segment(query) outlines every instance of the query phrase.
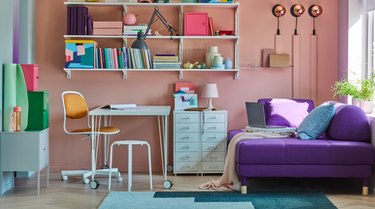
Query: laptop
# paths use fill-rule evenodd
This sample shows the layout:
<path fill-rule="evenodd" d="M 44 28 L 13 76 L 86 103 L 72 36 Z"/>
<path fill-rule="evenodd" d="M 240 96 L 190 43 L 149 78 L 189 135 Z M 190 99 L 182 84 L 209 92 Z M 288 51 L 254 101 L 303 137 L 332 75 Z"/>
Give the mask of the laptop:
<path fill-rule="evenodd" d="M 257 128 L 268 128 L 277 129 L 284 128 L 288 128 L 290 127 L 282 126 L 266 125 L 266 121 L 265 114 L 264 106 L 262 103 L 252 102 L 246 102 L 246 108 L 247 112 L 248 124 L 250 127 Z"/>

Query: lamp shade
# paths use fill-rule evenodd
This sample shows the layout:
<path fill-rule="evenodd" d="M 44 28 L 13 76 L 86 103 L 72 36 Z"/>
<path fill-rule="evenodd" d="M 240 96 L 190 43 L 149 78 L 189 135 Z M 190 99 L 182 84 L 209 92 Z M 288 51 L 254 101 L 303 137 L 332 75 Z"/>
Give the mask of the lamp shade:
<path fill-rule="evenodd" d="M 217 88 L 217 85 L 215 84 L 206 84 L 203 89 L 202 96 L 204 98 L 218 98 L 219 96 Z"/>
<path fill-rule="evenodd" d="M 141 31 L 139 31 L 137 35 L 137 38 L 133 43 L 131 47 L 131 48 L 142 49 L 148 49 L 148 47 L 145 41 L 145 36 L 143 32 Z"/>

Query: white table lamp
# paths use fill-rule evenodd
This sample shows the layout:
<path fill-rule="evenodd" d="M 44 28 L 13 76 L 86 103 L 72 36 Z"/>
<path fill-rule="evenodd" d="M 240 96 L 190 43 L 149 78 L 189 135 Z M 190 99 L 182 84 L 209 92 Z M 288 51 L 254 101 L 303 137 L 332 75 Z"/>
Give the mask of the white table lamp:
<path fill-rule="evenodd" d="M 208 110 L 212 110 L 213 108 L 212 102 L 212 98 L 218 98 L 219 96 L 216 84 L 206 84 L 203 89 L 202 96 L 203 98 L 207 98 L 209 99 L 209 103 L 207 108 Z"/>

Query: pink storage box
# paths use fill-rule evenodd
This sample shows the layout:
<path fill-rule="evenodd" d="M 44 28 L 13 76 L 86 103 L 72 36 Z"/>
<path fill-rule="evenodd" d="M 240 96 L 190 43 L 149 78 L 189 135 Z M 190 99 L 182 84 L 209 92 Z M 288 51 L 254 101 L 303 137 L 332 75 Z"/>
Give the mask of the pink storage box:
<path fill-rule="evenodd" d="M 93 31 L 93 35 L 122 35 L 122 31 L 121 27 L 120 29 L 95 29 L 94 27 Z"/>
<path fill-rule="evenodd" d="M 208 13 L 198 12 L 185 12 L 184 15 L 184 35 L 187 36 L 207 36 L 209 32 L 208 27 Z"/>
<path fill-rule="evenodd" d="M 25 79 L 27 90 L 28 91 L 36 91 L 38 88 L 38 79 L 39 81 L 38 72 L 38 65 L 36 64 L 21 64 L 21 65 Z"/>
<path fill-rule="evenodd" d="M 93 21 L 93 28 L 96 29 L 94 28 L 101 29 L 111 29 L 115 28 L 118 29 L 122 29 L 123 25 L 122 21 Z"/>

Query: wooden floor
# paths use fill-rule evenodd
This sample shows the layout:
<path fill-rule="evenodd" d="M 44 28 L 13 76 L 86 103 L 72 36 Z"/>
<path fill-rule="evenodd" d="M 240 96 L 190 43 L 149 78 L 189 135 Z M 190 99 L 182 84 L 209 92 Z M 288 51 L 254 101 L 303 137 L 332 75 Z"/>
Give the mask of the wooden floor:
<path fill-rule="evenodd" d="M 66 182 L 61 181 L 59 173 L 52 173 L 49 187 L 45 189 L 45 181 L 42 181 L 41 195 L 37 197 L 36 186 L 36 177 L 16 179 L 15 188 L 0 197 L 0 209 L 7 209 L 19 208 L 26 209 L 56 209 L 67 208 L 71 209 L 84 208 L 97 208 L 108 192 L 107 188 L 108 184 L 107 178 L 97 178 L 101 184 L 97 190 L 91 190 L 89 185 L 84 185 L 81 179 L 77 178 L 71 178 Z M 368 196 L 361 196 L 361 182 L 356 180 L 346 179 L 335 180 L 329 179 L 285 179 L 273 178 L 271 179 L 257 179 L 249 180 L 249 190 L 254 191 L 274 190 L 283 191 L 297 191 L 316 190 L 324 192 L 328 197 L 338 208 L 347 209 L 375 209 L 375 197 L 373 193 Z M 197 185 L 213 178 L 217 178 L 219 176 L 210 176 L 180 175 L 176 176 L 170 175 L 169 178 L 174 183 L 173 188 L 167 191 L 198 191 Z M 148 176 L 144 174 L 133 174 L 133 191 L 149 191 Z M 123 174 L 124 181 L 120 183 L 113 181 L 113 190 L 118 191 L 127 191 L 127 174 Z M 154 191 L 165 191 L 162 187 L 163 178 L 162 175 L 154 175 Z"/>

